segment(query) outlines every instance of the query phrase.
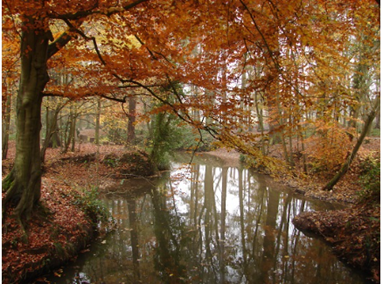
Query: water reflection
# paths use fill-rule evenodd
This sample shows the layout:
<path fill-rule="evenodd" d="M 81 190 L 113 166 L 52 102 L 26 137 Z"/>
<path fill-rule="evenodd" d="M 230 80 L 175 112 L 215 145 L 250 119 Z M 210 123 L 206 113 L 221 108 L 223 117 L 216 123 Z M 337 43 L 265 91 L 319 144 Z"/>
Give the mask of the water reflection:
<path fill-rule="evenodd" d="M 326 204 L 306 201 L 295 197 L 287 191 L 282 190 L 264 176 L 251 173 L 246 169 L 221 166 L 216 159 L 209 159 L 203 157 L 190 167 L 175 164 L 174 169 L 155 184 L 145 181 L 140 184 L 143 194 L 134 197 L 121 194 L 110 194 L 105 196 L 105 202 L 121 228 L 108 235 L 106 239 L 95 244 L 88 253 L 83 254 L 72 266 L 65 269 L 65 278 L 49 279 L 57 283 L 145 283 L 350 283 L 364 283 L 361 278 L 354 274 L 333 256 L 329 248 L 320 241 L 306 237 L 291 224 L 291 219 L 302 211 L 330 209 Z"/>

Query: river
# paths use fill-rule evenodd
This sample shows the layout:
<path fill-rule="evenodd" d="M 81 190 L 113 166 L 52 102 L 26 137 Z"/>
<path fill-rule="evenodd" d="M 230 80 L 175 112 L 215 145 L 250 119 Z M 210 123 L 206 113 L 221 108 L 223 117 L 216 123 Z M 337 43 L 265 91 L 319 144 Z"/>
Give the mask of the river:
<path fill-rule="evenodd" d="M 109 193 L 103 196 L 103 201 L 117 222 L 118 229 L 107 234 L 105 238 L 98 240 L 75 261 L 47 278 L 52 283 L 102 283 L 106 284 L 151 283 L 307 283 L 313 284 L 344 283 L 350 284 L 365 283 L 362 277 L 346 266 L 333 255 L 330 248 L 318 239 L 308 237 L 294 227 L 291 222 L 295 215 L 303 211 L 318 210 L 332 210 L 338 207 L 324 202 L 306 200 L 274 182 L 269 177 L 255 173 L 241 167 L 227 167 L 219 158 L 203 155 L 195 157 L 192 165 L 186 165 L 180 162 L 189 159 L 181 156 L 172 165 L 172 169 L 157 180 L 139 179 L 119 181 Z"/>

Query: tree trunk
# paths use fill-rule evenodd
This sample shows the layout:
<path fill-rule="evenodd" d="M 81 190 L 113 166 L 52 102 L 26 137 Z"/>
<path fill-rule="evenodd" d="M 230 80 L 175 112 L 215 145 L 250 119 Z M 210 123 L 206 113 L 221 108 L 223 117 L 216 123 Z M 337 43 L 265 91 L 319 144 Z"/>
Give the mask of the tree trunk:
<path fill-rule="evenodd" d="M 100 126 L 101 108 L 101 99 L 99 96 L 97 99 L 97 110 L 96 117 L 95 134 L 95 141 L 94 141 L 96 145 L 99 145 L 100 143 Z"/>
<path fill-rule="evenodd" d="M 71 143 L 71 151 L 74 152 L 75 152 L 76 134 L 76 125 L 77 115 L 73 115 L 73 119 L 71 121 L 70 127 L 69 140 Z"/>
<path fill-rule="evenodd" d="M 356 145 L 355 145 L 353 150 L 349 156 L 347 157 L 346 161 L 342 166 L 339 172 L 324 186 L 323 190 L 331 190 L 340 179 L 345 175 L 348 170 L 360 147 L 363 142 L 366 135 L 375 117 L 380 105 L 380 98 L 377 98 L 374 106 L 373 107 L 366 120 L 360 136 L 357 141 Z"/>
<path fill-rule="evenodd" d="M 379 110 L 376 115 L 376 123 L 374 127 L 374 129 L 380 129 L 380 110 Z"/>
<path fill-rule="evenodd" d="M 48 147 L 56 148 L 61 147 L 60 131 L 58 121 L 59 114 L 63 108 L 66 104 L 64 103 L 58 103 L 55 109 L 49 111 L 50 121 L 51 131 L 50 136 L 51 138 L 49 142 Z"/>
<path fill-rule="evenodd" d="M 10 125 L 11 105 L 11 96 L 8 96 L 6 102 L 5 114 L 4 112 L 3 115 L 3 119 L 2 124 L 3 122 L 2 131 L 2 158 L 3 160 L 7 158 L 8 146 L 9 137 Z"/>
<path fill-rule="evenodd" d="M 41 152 L 41 160 L 44 164 L 46 149 L 49 147 L 56 148 L 61 145 L 61 143 L 58 131 L 59 131 L 58 126 L 57 119 L 58 121 L 58 115 L 61 109 L 62 108 L 58 106 L 55 110 L 51 110 L 47 109 L 46 122 L 46 135 Z"/>
<path fill-rule="evenodd" d="M 40 142 L 42 91 L 49 80 L 47 72 L 47 60 L 48 42 L 52 36 L 48 28 L 43 26 L 42 22 L 35 18 L 31 17 L 24 22 L 22 30 L 21 47 L 21 75 L 16 108 L 17 112 L 16 123 L 17 134 L 16 135 L 16 155 L 13 169 L 9 175 L 3 180 L 3 188 L 7 190 L 5 199 L 3 199 L 3 210 L 9 205 L 15 206 L 15 216 L 22 222 L 30 218 L 40 198 L 41 176 Z"/>
<path fill-rule="evenodd" d="M 136 113 L 135 115 L 136 109 L 136 99 L 134 96 L 130 96 L 128 101 L 129 105 L 128 122 L 127 142 L 129 144 L 135 144 L 135 138 L 136 140 L 135 133 L 135 125 Z"/>
<path fill-rule="evenodd" d="M 68 150 L 70 145 L 71 145 L 71 151 L 74 152 L 75 150 L 76 127 L 76 121 L 77 115 L 78 115 L 76 110 L 74 110 L 74 106 L 72 104 L 70 108 L 70 113 L 68 119 L 66 127 L 65 143 L 63 151 L 63 153 L 67 153 Z"/>
<path fill-rule="evenodd" d="M 46 150 L 47 149 L 49 145 L 49 141 L 51 136 L 51 126 L 49 116 L 49 108 L 47 105 L 45 114 L 46 118 L 46 123 L 45 139 L 43 139 L 42 144 L 43 144 L 40 152 L 41 158 L 41 162 L 44 163 Z"/>

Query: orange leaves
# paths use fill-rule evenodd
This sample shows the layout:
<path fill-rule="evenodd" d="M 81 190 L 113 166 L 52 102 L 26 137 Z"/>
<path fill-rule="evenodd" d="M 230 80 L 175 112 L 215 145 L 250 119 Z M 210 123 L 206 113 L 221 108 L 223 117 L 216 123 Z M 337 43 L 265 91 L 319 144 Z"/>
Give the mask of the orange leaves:
<path fill-rule="evenodd" d="M 342 146 L 347 140 L 340 128 L 323 129 L 318 123 L 326 123 L 334 117 L 347 118 L 349 105 L 354 102 L 356 91 L 350 88 L 355 60 L 356 41 L 372 47 L 378 42 L 379 15 L 375 5 L 359 0 L 346 2 L 341 0 L 327 1 L 250 1 L 246 0 L 226 1 L 178 1 L 156 0 L 141 3 L 133 1 L 97 1 L 97 5 L 88 1 L 66 1 L 52 0 L 40 13 L 42 23 L 47 21 L 57 40 L 65 30 L 71 37 L 71 41 L 48 61 L 50 81 L 45 91 L 77 99 L 92 95 L 107 95 L 120 98 L 130 95 L 150 95 L 161 101 L 162 87 L 170 81 L 176 81 L 184 88 L 194 89 L 181 97 L 174 94 L 169 104 L 157 108 L 155 112 L 175 111 L 186 116 L 193 112 L 198 119 L 189 122 L 203 128 L 203 126 L 241 130 L 257 124 L 268 123 L 276 130 L 292 137 L 300 134 L 297 129 L 305 123 L 317 122 L 318 132 L 326 133 L 311 142 L 318 146 L 327 141 L 331 146 L 313 148 L 312 158 L 323 160 L 330 159 L 330 169 L 345 155 Z M 6 11 L 3 39 L 3 52 L 15 61 L 18 43 L 13 25 L 18 23 L 17 15 L 22 9 L 20 1 L 15 1 Z M 379 61 L 378 50 L 366 55 L 362 63 L 370 66 Z M 7 58 L 2 71 L 17 69 Z M 129 3 L 138 4 L 133 9 L 126 9 Z M 36 9 L 33 3 L 27 5 L 27 9 Z M 333 155 L 340 146 L 339 156 Z M 378 67 L 372 68 L 377 75 Z"/>
<path fill-rule="evenodd" d="M 347 129 L 341 128 L 340 126 L 322 122 L 321 120 L 316 123 L 316 128 L 317 134 L 307 139 L 307 147 L 305 152 L 312 161 L 312 171 L 323 171 L 328 173 L 332 173 L 339 169 L 340 165 L 344 162 L 351 149 L 352 144 L 348 135 L 347 134 Z"/>

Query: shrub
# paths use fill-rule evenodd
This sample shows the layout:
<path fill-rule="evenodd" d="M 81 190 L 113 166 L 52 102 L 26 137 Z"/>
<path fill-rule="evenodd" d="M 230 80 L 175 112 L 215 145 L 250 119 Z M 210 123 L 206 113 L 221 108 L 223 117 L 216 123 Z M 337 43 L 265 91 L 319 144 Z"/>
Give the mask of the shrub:
<path fill-rule="evenodd" d="M 133 151 L 127 152 L 122 155 L 120 159 L 120 173 L 124 175 L 132 175 L 149 176 L 155 174 L 154 166 L 147 153 L 143 151 L 139 150 L 137 151 Z"/>
<path fill-rule="evenodd" d="M 91 219 L 94 223 L 105 222 L 109 222 L 111 218 L 111 215 L 107 208 L 103 204 L 99 197 L 98 187 L 92 187 L 91 190 L 84 190 L 84 195 L 79 194 L 75 196 L 74 204 L 79 206 Z"/>
<path fill-rule="evenodd" d="M 117 167 L 119 163 L 119 159 L 117 155 L 112 153 L 113 154 L 110 154 L 106 155 L 102 162 L 104 164 L 107 166 L 114 168 Z"/>
<path fill-rule="evenodd" d="M 374 157 L 370 155 L 360 164 L 361 172 L 359 180 L 364 190 L 361 193 L 361 201 L 365 200 L 369 200 L 379 202 L 380 198 L 380 157 Z"/>

